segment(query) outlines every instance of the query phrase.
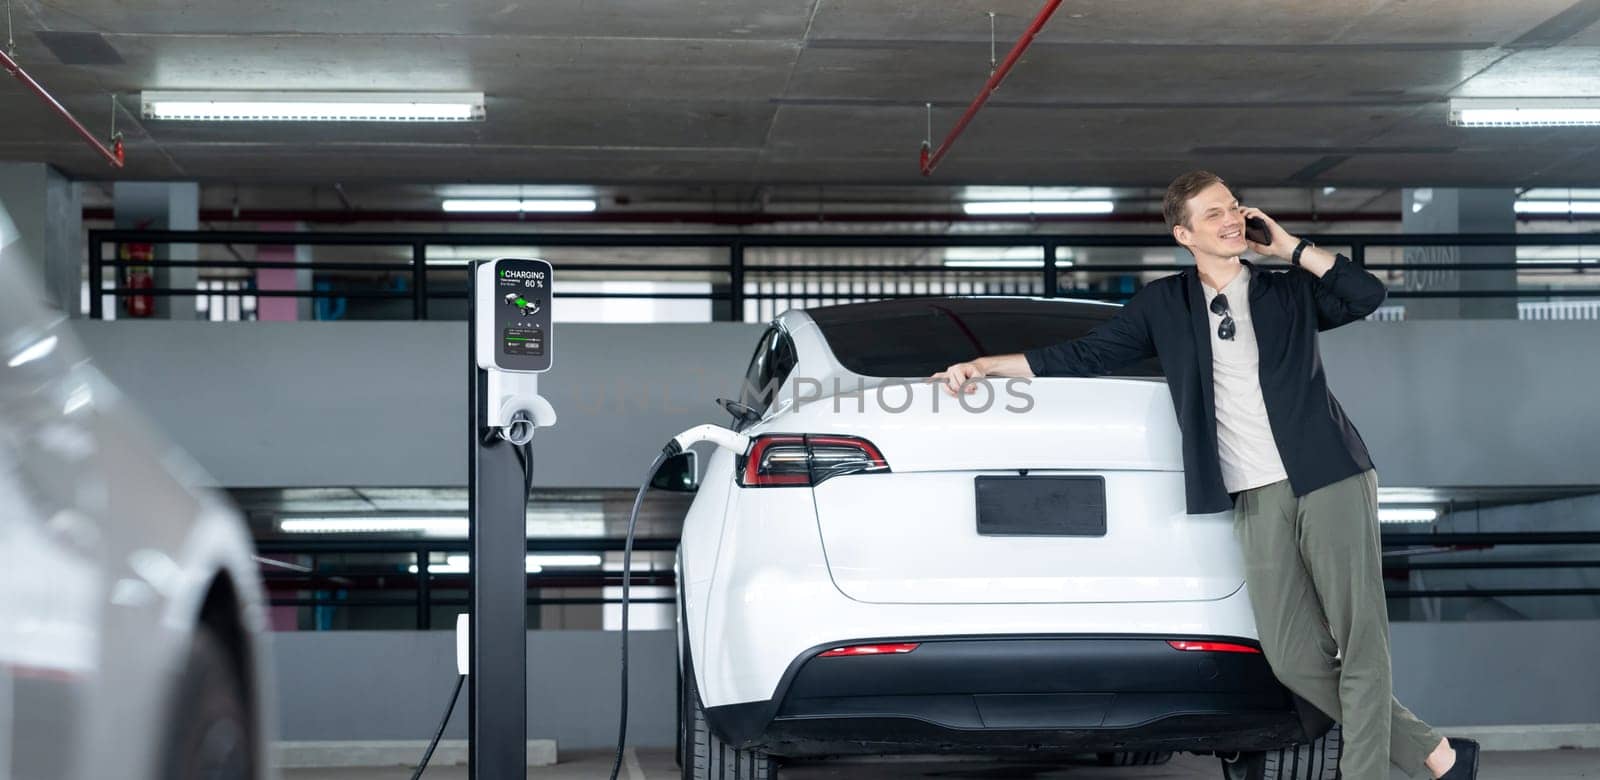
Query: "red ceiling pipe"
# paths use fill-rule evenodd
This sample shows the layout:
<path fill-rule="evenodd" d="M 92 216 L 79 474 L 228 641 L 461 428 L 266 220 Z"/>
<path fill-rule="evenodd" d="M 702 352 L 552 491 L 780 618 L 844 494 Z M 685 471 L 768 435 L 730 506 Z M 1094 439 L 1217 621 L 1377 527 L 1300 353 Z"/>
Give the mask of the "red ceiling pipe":
<path fill-rule="evenodd" d="M 0 51 L 0 63 L 19 81 L 46 103 L 48 107 L 71 124 L 75 131 L 114 167 L 119 168 L 124 167 L 124 148 L 120 138 L 114 139 L 110 148 L 104 144 L 36 81 L 22 69 L 16 61 L 4 51 Z"/>
<path fill-rule="evenodd" d="M 1061 3 L 1061 0 L 1049 0 L 1033 21 L 1027 30 L 1012 48 L 1006 58 L 990 77 L 978 95 L 937 149 L 930 152 L 927 141 L 921 146 L 921 173 L 928 177 L 948 152 L 954 142 L 1008 74 L 1014 65 Z"/>

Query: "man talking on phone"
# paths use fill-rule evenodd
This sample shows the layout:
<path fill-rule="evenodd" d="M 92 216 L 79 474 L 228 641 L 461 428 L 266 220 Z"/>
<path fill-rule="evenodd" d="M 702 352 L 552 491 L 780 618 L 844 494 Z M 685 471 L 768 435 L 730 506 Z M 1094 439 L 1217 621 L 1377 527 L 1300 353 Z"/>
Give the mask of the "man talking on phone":
<path fill-rule="evenodd" d="M 1478 745 L 1470 740 L 1446 740 L 1394 700 L 1377 515 L 1377 477 L 1363 441 L 1327 387 L 1316 334 L 1369 316 L 1387 297 L 1383 282 L 1351 262 L 1289 234 L 1261 210 L 1241 206 L 1220 176 L 1195 170 L 1172 181 L 1162 203 L 1166 224 L 1175 240 L 1195 256 L 1196 266 L 1143 287 L 1115 316 L 1082 338 L 1021 353 L 979 357 L 934 375 L 950 394 L 973 391 L 982 377 L 1101 376 L 1153 355 L 1160 359 L 1182 431 L 1188 511 L 1195 514 L 1231 511 L 1246 563 L 1246 582 L 1265 657 L 1282 684 L 1342 724 L 1344 747 L 1339 769 L 1344 780 L 1387 780 L 1391 761 L 1410 775 L 1459 780 L 1476 777 Z M 1291 263 L 1287 270 L 1261 268 L 1239 258 L 1246 249 Z"/>

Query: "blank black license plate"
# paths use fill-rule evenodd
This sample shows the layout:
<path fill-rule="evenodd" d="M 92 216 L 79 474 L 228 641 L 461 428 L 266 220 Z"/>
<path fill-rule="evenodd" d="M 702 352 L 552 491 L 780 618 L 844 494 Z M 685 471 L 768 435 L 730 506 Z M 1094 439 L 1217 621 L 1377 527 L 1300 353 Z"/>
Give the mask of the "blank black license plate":
<path fill-rule="evenodd" d="M 1106 507 L 1104 477 L 1096 476 L 977 476 L 975 482 L 977 530 L 980 535 L 1100 536 L 1106 535 Z"/>

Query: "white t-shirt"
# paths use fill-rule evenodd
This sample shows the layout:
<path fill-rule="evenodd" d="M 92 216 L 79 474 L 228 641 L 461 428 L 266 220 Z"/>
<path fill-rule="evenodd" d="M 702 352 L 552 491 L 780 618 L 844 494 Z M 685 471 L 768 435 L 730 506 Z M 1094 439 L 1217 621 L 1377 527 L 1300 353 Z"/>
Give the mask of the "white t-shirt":
<path fill-rule="evenodd" d="M 1223 318 L 1209 308 L 1219 292 L 1202 283 L 1206 301 L 1213 357 L 1215 408 L 1219 457 L 1224 486 L 1230 494 L 1288 479 L 1270 426 L 1259 378 L 1259 351 L 1251 316 L 1248 296 L 1250 269 L 1242 264 L 1240 270 L 1221 292 L 1226 297 L 1236 330 L 1232 339 L 1224 340 L 1217 334 Z"/>

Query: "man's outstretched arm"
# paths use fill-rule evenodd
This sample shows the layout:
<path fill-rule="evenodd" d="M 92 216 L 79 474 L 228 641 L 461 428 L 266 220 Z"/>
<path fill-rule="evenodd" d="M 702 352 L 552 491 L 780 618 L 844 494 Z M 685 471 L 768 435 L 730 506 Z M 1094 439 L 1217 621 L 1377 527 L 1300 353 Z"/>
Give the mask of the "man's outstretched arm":
<path fill-rule="evenodd" d="M 1155 349 L 1145 311 L 1146 301 L 1137 295 L 1111 319 L 1099 325 L 1084 337 L 1020 353 L 986 356 L 953 365 L 933 375 L 930 379 L 943 382 L 948 393 L 956 395 L 966 383 L 989 376 L 1006 377 L 1095 376 L 1108 374 L 1126 365 L 1155 356 Z M 968 386 L 967 392 L 975 392 L 975 386 Z"/>

